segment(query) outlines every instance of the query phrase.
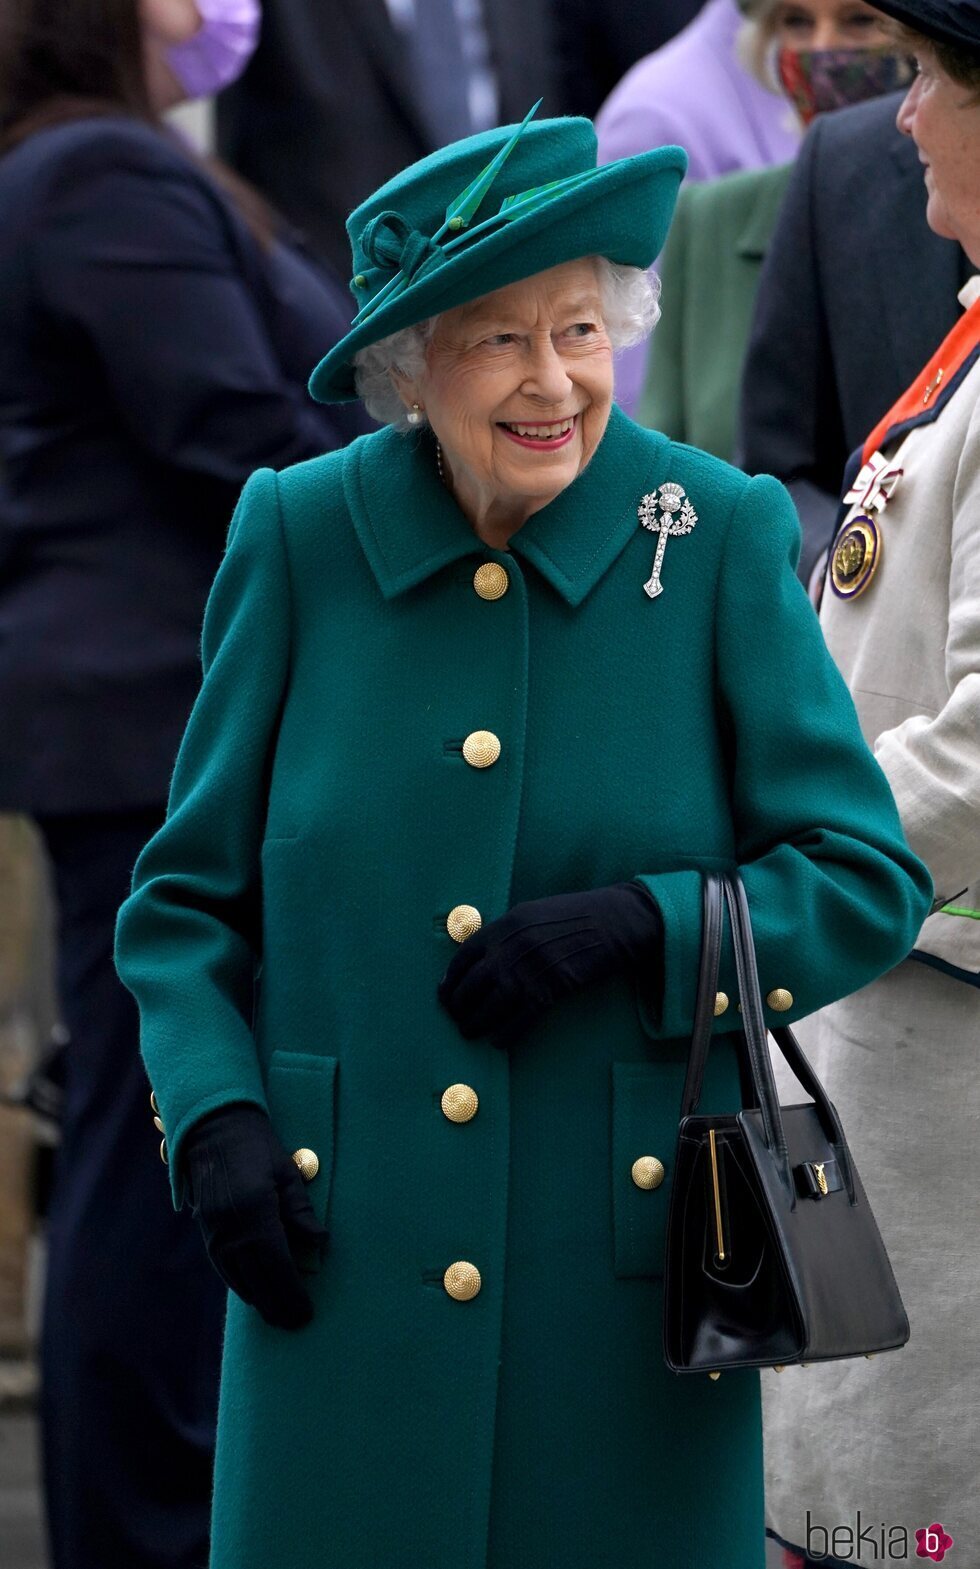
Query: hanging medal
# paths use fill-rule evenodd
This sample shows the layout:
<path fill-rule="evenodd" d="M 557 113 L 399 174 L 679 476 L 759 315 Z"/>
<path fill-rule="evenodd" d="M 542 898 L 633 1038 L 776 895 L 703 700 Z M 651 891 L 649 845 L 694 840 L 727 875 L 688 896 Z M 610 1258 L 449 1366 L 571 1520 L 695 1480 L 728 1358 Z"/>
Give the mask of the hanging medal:
<path fill-rule="evenodd" d="M 830 582 L 833 592 L 841 599 L 853 599 L 861 595 L 869 586 L 880 561 L 880 532 L 874 517 L 860 512 L 843 525 L 832 547 Z"/>
<path fill-rule="evenodd" d="M 832 590 L 839 598 L 847 600 L 858 598 L 869 587 L 880 564 L 882 553 L 880 518 L 903 473 L 902 468 L 890 464 L 880 451 L 875 451 L 862 467 L 852 487 L 845 494 L 843 502 L 857 508 L 845 519 L 831 547 L 830 580 Z"/>

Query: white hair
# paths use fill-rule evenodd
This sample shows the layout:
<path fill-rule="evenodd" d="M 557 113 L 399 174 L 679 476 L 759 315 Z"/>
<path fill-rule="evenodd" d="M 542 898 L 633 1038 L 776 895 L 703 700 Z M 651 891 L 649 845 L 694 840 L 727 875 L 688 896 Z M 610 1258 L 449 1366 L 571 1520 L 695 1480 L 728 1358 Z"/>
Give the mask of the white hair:
<path fill-rule="evenodd" d="M 394 333 L 358 351 L 353 360 L 356 389 L 368 412 L 377 420 L 406 431 L 413 428 L 407 420 L 407 411 L 392 381 L 391 372 L 397 370 L 410 380 L 416 380 L 425 370 L 427 345 L 434 332 L 438 317 L 434 316 Z M 613 263 L 603 256 L 591 258 L 596 264 L 604 326 L 614 349 L 631 346 L 648 336 L 660 318 L 660 281 L 655 273 L 637 267 Z"/>

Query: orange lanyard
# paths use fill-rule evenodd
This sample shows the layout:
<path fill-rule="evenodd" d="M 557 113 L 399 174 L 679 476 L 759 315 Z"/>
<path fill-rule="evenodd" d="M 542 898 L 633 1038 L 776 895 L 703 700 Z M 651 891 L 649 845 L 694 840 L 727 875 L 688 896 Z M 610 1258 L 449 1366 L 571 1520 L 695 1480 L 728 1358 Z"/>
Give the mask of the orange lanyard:
<path fill-rule="evenodd" d="M 864 445 L 862 459 L 864 464 L 893 437 L 899 427 L 911 428 L 918 424 L 933 420 L 958 384 L 970 361 L 980 348 L 980 297 L 964 314 L 908 389 L 871 432 Z"/>

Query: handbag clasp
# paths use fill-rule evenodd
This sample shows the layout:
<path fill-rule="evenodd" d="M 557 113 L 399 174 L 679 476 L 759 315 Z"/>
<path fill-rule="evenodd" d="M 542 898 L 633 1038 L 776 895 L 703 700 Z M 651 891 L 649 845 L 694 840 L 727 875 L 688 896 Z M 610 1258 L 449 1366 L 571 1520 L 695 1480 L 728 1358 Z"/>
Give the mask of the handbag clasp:
<path fill-rule="evenodd" d="M 843 1185 L 837 1162 L 832 1158 L 826 1158 L 822 1161 L 805 1161 L 795 1168 L 797 1183 L 797 1191 L 803 1196 L 819 1200 L 828 1195 L 841 1189 Z"/>

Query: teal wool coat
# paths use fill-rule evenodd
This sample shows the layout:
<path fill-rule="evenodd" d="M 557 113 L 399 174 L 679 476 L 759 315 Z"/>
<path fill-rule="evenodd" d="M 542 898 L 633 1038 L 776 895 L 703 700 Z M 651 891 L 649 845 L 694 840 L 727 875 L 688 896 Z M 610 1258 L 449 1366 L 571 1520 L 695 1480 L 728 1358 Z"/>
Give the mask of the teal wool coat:
<path fill-rule="evenodd" d="M 197 1117 L 233 1099 L 266 1105 L 283 1144 L 319 1155 L 310 1195 L 332 1238 L 312 1287 L 316 1318 L 300 1333 L 275 1330 L 234 1296 L 228 1308 L 216 1467 L 212 1569 L 437 1569 L 764 1569 L 758 1375 L 679 1378 L 665 1370 L 660 1342 L 664 1231 L 700 944 L 700 866 L 741 864 L 755 923 L 762 987 L 793 992 L 789 1021 L 863 985 L 906 955 L 930 904 L 929 876 L 906 847 L 888 785 L 868 749 L 795 570 L 799 526 L 783 489 L 638 427 L 617 410 L 584 474 L 498 551 L 485 549 L 438 480 L 431 437 L 382 431 L 279 475 L 261 470 L 245 487 L 205 617 L 203 685 L 176 764 L 167 821 L 141 854 L 118 928 L 118 970 L 140 1003 L 145 1058 L 166 1129 L 174 1202 L 181 1203 L 180 1142 Z M 519 901 L 641 876 L 661 906 L 666 930 L 665 992 L 660 1018 L 625 980 L 610 981 L 563 1002 L 511 1053 L 461 1038 L 435 992 L 453 952 L 446 915 L 469 904 L 488 922 Z M 643 593 L 657 538 L 637 524 L 639 499 L 668 479 L 683 486 L 699 515 L 694 530 L 667 543 L 660 599 Z M 718 1019 L 704 1105 L 736 1106 L 736 982 L 726 940 L 723 986 L 733 1003 Z M 492 767 L 470 767 L 461 744 L 473 730 L 492 730 L 502 747 Z M 449 1293 L 445 1271 L 461 1261 L 479 1271 L 480 1289 L 466 1301 Z M 480 597 L 473 574 L 490 560 L 504 566 L 508 588 L 498 599 Z M 446 1114 L 443 1092 L 461 1084 L 476 1094 L 476 1112 L 461 1122 Z M 667 1167 L 661 1187 L 640 1188 L 631 1170 L 646 1155 Z"/>

